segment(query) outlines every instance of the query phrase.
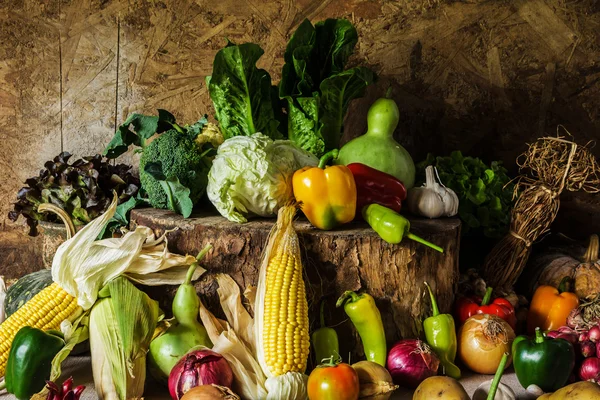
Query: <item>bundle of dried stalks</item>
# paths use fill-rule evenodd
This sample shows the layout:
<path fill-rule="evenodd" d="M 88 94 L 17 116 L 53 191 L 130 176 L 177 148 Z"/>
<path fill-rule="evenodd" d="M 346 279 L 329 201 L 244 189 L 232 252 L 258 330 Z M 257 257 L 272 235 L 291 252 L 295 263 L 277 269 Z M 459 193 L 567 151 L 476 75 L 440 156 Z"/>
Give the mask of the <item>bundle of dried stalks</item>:
<path fill-rule="evenodd" d="M 518 198 L 512 211 L 510 231 L 494 248 L 485 260 L 483 275 L 488 285 L 498 289 L 508 289 L 516 282 L 527 262 L 531 248 L 531 244 L 548 231 L 558 212 L 560 203 L 559 197 L 563 190 L 576 191 L 582 190 L 589 193 L 600 192 L 600 168 L 595 158 L 589 151 L 590 142 L 583 147 L 562 137 L 557 132 L 557 137 L 544 137 L 529 145 L 529 149 L 516 160 L 522 174 L 518 179 L 514 194 Z M 564 127 L 558 126 L 568 133 Z M 529 176 L 523 174 L 528 172 Z"/>

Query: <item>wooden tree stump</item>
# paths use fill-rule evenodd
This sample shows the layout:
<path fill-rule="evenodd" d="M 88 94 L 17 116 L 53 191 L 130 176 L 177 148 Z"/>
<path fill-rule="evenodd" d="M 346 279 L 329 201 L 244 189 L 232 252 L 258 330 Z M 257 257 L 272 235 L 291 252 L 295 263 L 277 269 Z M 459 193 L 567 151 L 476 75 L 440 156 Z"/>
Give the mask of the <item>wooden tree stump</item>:
<path fill-rule="evenodd" d="M 458 255 L 460 236 L 460 223 L 458 219 L 443 219 L 435 220 L 411 219 L 412 232 L 444 248 L 444 255 L 408 239 L 397 245 L 387 244 L 364 223 L 352 223 L 337 231 L 322 231 L 315 229 L 304 219 L 297 219 L 295 226 L 301 241 L 311 320 L 311 331 L 317 328 L 320 300 L 326 301 L 326 322 L 328 326 L 335 326 L 340 339 L 340 352 L 346 361 L 350 351 L 355 362 L 365 356 L 357 334 L 342 309 L 335 309 L 336 299 L 346 290 L 360 291 L 365 290 L 374 297 L 381 312 L 389 345 L 404 337 L 414 337 L 420 335 L 421 321 L 430 314 L 430 304 L 425 294 L 423 282 L 428 281 L 434 290 L 442 312 L 450 311 L 459 276 Z M 195 254 L 209 242 L 214 247 L 200 264 L 209 271 L 196 283 L 196 289 L 207 306 L 217 314 L 221 312 L 216 291 L 217 286 L 212 276 L 217 273 L 229 273 L 243 290 L 256 285 L 262 252 L 274 220 L 259 219 L 243 224 L 232 223 L 219 216 L 207 215 L 187 219 L 166 210 L 142 209 L 131 211 L 132 226 L 145 225 L 159 233 L 176 228 L 167 235 L 170 250 L 179 253 Z M 168 311 L 175 287 L 148 289 L 152 297 L 160 301 L 164 310 Z"/>

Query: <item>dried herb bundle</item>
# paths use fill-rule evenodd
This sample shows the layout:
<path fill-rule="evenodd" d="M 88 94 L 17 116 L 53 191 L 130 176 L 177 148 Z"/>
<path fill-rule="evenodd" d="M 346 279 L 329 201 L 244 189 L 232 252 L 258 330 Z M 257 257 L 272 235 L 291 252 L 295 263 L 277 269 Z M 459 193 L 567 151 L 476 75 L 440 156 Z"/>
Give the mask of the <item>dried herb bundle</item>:
<path fill-rule="evenodd" d="M 484 266 L 483 274 L 488 285 L 500 289 L 508 289 L 516 282 L 528 259 L 532 243 L 548 231 L 558 212 L 560 203 L 559 197 L 563 190 L 594 193 L 600 191 L 600 168 L 595 158 L 588 149 L 589 143 L 583 147 L 558 135 L 555 137 L 544 137 L 529 145 L 529 149 L 516 160 L 521 170 L 531 176 L 521 175 L 514 189 L 514 195 L 520 194 L 512 211 L 510 231 L 494 248 L 487 257 Z M 568 133 L 564 127 L 558 126 Z"/>

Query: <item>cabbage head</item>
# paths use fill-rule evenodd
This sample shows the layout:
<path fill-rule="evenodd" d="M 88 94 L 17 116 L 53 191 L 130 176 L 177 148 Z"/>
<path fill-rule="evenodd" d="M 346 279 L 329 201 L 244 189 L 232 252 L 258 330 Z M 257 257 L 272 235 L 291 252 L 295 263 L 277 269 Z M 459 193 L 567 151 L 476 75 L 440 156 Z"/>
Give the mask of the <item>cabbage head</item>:
<path fill-rule="evenodd" d="M 284 140 L 274 141 L 261 133 L 256 133 L 250 136 L 235 136 L 223 142 L 219 148 L 208 175 L 207 193 L 210 200 L 220 213 L 228 220 L 239 223 L 247 222 L 247 217 L 254 216 L 268 217 L 275 215 L 280 207 L 293 198 L 292 181 L 292 176 L 295 171 L 305 166 L 316 166 L 319 162 L 315 156 L 299 147 L 290 141 Z"/>

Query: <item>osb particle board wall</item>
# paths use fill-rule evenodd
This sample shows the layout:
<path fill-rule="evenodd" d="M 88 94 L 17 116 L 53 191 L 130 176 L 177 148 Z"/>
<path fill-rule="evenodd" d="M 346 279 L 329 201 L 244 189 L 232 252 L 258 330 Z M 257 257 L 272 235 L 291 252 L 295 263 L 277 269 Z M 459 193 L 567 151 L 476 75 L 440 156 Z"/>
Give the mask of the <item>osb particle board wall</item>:
<path fill-rule="evenodd" d="M 0 220 L 5 231 L 14 226 L 5 218 L 12 200 L 25 178 L 37 172 L 46 160 L 65 150 L 80 156 L 101 151 L 116 128 L 130 112 L 152 112 L 158 107 L 170 110 L 182 121 L 189 122 L 212 110 L 203 78 L 211 73 L 213 56 L 228 38 L 235 42 L 257 41 L 266 51 L 259 65 L 270 72 L 275 82 L 279 80 L 283 51 L 290 34 L 305 17 L 315 21 L 329 17 L 346 17 L 355 22 L 360 38 L 354 62 L 371 66 L 381 78 L 364 99 L 355 102 L 345 124 L 345 138 L 364 132 L 367 105 L 391 83 L 403 117 L 396 136 L 420 160 L 428 151 L 447 152 L 455 148 L 489 159 L 501 159 L 510 167 L 527 141 L 545 132 L 553 133 L 558 123 L 564 124 L 581 143 L 600 136 L 600 0 L 563 1 L 559 0 L 476 1 L 410 0 L 393 1 L 345 0 L 274 0 L 120 0 L 5 0 L 0 3 L 0 166 L 3 175 L 0 190 Z"/>

